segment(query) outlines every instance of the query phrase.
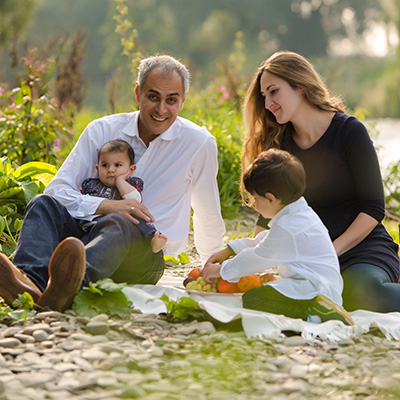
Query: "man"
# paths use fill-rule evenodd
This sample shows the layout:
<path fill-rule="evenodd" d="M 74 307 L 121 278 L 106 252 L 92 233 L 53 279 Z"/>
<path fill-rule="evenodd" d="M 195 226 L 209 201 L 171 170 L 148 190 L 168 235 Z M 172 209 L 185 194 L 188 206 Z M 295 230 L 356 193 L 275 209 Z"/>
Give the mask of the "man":
<path fill-rule="evenodd" d="M 139 68 L 138 80 L 135 92 L 140 111 L 106 116 L 89 124 L 43 195 L 36 197 L 28 206 L 13 264 L 2 254 L 0 258 L 0 295 L 10 302 L 24 291 L 29 291 L 38 304 L 60 310 L 68 308 L 81 285 L 108 277 L 118 282 L 155 284 L 162 276 L 164 268 L 163 251 L 154 254 L 137 227 L 139 219 L 155 222 L 157 229 L 169 238 L 164 250 L 167 255 L 176 255 L 186 250 L 191 208 L 193 208 L 194 240 L 203 263 L 214 253 L 223 247 L 224 224 L 221 216 L 218 190 L 216 179 L 218 165 L 216 141 L 206 129 L 177 116 L 183 106 L 189 86 L 189 74 L 185 66 L 170 56 L 152 56 L 141 61 Z M 137 168 L 134 174 L 144 180 L 143 204 L 134 199 L 114 200 L 81 195 L 79 188 L 83 180 L 95 174 L 98 151 L 103 144 L 112 139 L 122 139 L 128 142 L 135 151 Z M 86 233 L 82 228 L 88 226 L 88 221 L 94 221 Z"/>

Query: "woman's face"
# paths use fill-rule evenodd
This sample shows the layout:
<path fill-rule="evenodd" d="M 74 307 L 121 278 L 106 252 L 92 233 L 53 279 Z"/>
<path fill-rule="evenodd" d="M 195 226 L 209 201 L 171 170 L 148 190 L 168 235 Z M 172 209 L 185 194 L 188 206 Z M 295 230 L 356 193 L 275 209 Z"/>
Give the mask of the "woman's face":
<path fill-rule="evenodd" d="M 288 122 L 293 122 L 296 117 L 299 113 L 299 111 L 304 101 L 303 92 L 301 89 L 290 86 L 288 82 L 281 78 L 264 70 L 260 80 L 260 91 L 265 100 L 265 109 L 269 110 L 275 117 L 276 121 L 280 124 L 284 124 Z"/>

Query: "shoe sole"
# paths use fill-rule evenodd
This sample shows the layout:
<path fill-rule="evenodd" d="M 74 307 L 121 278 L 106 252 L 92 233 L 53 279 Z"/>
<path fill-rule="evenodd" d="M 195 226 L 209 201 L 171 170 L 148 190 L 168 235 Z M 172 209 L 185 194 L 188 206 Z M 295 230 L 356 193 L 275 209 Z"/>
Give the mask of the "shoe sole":
<path fill-rule="evenodd" d="M 354 322 L 351 317 L 346 310 L 342 307 L 333 302 L 329 299 L 323 295 L 319 295 L 316 299 L 316 303 L 323 305 L 326 308 L 334 311 L 343 316 L 346 320 L 349 325 L 354 325 Z"/>
<path fill-rule="evenodd" d="M 53 310 L 62 311 L 66 310 L 72 305 L 73 299 L 79 290 L 83 281 L 86 267 L 86 252 L 83 243 L 78 239 L 71 237 L 62 241 L 55 250 L 51 258 L 49 265 L 49 274 L 50 278 L 46 289 L 38 300 L 38 304 L 42 306 L 46 306 Z"/>
<path fill-rule="evenodd" d="M 14 266 L 10 260 L 2 253 L 0 253 L 0 295 L 8 305 L 12 305 L 13 301 L 17 299 L 19 294 L 26 292 L 30 294 L 36 303 L 41 295 L 40 290 L 18 267 Z"/>

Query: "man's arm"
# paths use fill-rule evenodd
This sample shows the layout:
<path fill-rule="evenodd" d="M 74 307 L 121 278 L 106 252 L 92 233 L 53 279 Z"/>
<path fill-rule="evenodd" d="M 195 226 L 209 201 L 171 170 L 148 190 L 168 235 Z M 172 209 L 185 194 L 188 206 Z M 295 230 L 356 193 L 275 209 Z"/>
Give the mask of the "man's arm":
<path fill-rule="evenodd" d="M 148 221 L 154 221 L 154 217 L 150 213 L 144 205 L 133 199 L 125 200 L 110 200 L 93 196 L 83 195 L 80 191 L 80 186 L 82 182 L 93 174 L 98 157 L 98 150 L 102 146 L 105 139 L 102 137 L 101 132 L 96 132 L 96 125 L 92 122 L 84 131 L 76 144 L 67 158 L 61 166 L 55 176 L 46 188 L 44 193 L 54 197 L 67 207 L 70 214 L 75 218 L 89 220 L 96 215 L 101 214 L 105 215 L 114 212 L 124 215 L 134 223 L 139 223 L 133 216 L 136 216 Z"/>
<path fill-rule="evenodd" d="M 204 145 L 196 155 L 193 166 L 192 177 L 192 190 L 191 205 L 194 212 L 193 217 L 194 233 L 194 237 L 196 248 L 200 255 L 203 265 L 210 256 L 220 250 L 224 247 L 223 236 L 225 229 L 224 223 L 221 215 L 219 194 L 216 177 L 218 170 L 217 147 L 214 137 L 209 137 Z"/>
<path fill-rule="evenodd" d="M 54 197 L 67 207 L 70 214 L 76 218 L 86 218 L 94 215 L 99 205 L 104 199 L 97 197 L 80 194 L 80 186 L 83 181 L 93 175 L 97 161 L 97 152 L 102 143 L 96 143 L 93 125 L 89 124 L 80 137 L 73 149 L 59 169 L 55 176 L 46 188 L 44 193 Z M 90 136 L 94 136 L 92 140 Z"/>

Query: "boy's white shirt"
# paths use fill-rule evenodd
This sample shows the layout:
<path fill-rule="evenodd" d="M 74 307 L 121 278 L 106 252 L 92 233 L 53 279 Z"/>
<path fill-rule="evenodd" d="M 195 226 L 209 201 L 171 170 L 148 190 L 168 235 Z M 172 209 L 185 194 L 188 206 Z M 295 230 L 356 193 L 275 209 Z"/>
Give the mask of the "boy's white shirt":
<path fill-rule="evenodd" d="M 273 217 L 270 222 L 270 230 L 263 231 L 254 238 L 242 238 L 231 241 L 229 245 L 236 255 L 232 258 L 223 262 L 220 272 L 222 278 L 231 282 L 237 282 L 242 277 L 276 267 L 282 279 L 267 283 L 287 297 L 294 299 L 310 299 L 320 294 L 324 295 L 337 304 L 342 305 L 343 280 L 341 276 L 338 258 L 327 230 L 318 216 L 308 205 L 302 196 L 300 199 L 286 206 Z"/>

